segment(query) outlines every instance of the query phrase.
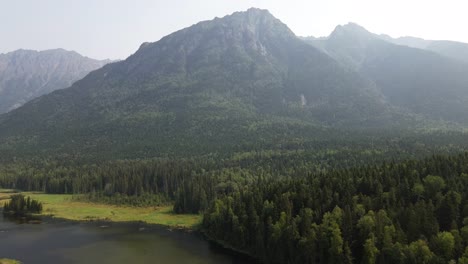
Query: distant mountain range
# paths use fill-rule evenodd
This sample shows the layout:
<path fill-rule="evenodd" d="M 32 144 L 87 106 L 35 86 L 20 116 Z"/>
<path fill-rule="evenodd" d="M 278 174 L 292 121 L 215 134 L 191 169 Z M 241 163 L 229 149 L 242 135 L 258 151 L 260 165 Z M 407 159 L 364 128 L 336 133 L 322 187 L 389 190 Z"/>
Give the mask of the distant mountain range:
<path fill-rule="evenodd" d="M 337 60 L 344 66 L 355 70 L 362 76 L 372 81 L 390 104 L 400 108 L 409 113 L 422 115 L 427 118 L 435 120 L 440 119 L 464 124 L 468 124 L 468 63 L 464 63 L 462 59 L 456 60 L 445 54 L 451 53 L 456 54 L 456 50 L 444 49 L 444 54 L 430 50 L 429 47 L 442 46 L 442 42 L 428 42 L 424 49 L 414 48 L 404 45 L 397 45 L 396 42 L 417 46 L 414 42 L 408 41 L 408 38 L 388 41 L 379 36 L 369 32 L 365 29 L 358 25 L 350 23 L 344 26 L 338 26 L 329 37 L 321 39 L 308 38 L 306 41 Z"/>
<path fill-rule="evenodd" d="M 82 78 L 92 71 L 101 67 L 109 62 L 108 60 L 102 61 L 92 59 L 82 56 L 76 52 L 59 49 L 54 50 L 39 51 L 27 50 L 19 50 L 4 54 L 0 54 L 0 114 L 19 107 L 30 100 L 53 91 L 69 87 L 72 83 Z"/>
<path fill-rule="evenodd" d="M 447 57 L 467 63 L 468 63 L 468 44 L 459 42 L 451 41 L 441 41 L 425 40 L 420 38 L 410 37 L 392 38 L 385 35 L 381 35 L 380 37 L 385 40 L 399 45 L 403 45 L 415 48 L 423 49 L 434 52 Z"/>
<path fill-rule="evenodd" d="M 343 131 L 353 128 L 402 128 L 409 129 L 429 123 L 448 122 L 468 126 L 468 66 L 461 61 L 434 52 L 395 44 L 354 24 L 339 27 L 327 38 L 298 38 L 288 27 L 265 10 L 250 9 L 225 17 L 203 22 L 174 33 L 154 43 L 144 43 L 137 52 L 124 61 L 109 64 L 89 74 L 66 89 L 56 91 L 36 99 L 0 117 L 0 150 L 10 155 L 32 154 L 57 155 L 99 155 L 109 157 L 148 157 L 175 154 L 205 153 L 294 146 L 328 136 L 330 130 Z"/>
<path fill-rule="evenodd" d="M 341 28 L 348 28 L 346 29 L 354 28 L 362 31 L 363 29 L 366 33 L 365 34 L 374 38 L 379 38 L 387 42 L 399 45 L 404 46 L 431 51 L 440 55 L 459 61 L 463 62 L 468 63 L 468 43 L 464 43 L 460 42 L 444 40 L 428 40 L 420 38 L 408 36 L 404 37 L 394 38 L 384 34 L 379 35 L 368 32 L 367 30 L 357 24 L 353 23 L 348 24 L 343 26 L 338 26 L 335 31 Z M 321 44 L 324 44 L 329 37 L 322 37 L 318 38 L 311 36 L 307 37 L 300 37 L 304 40 L 310 43 L 313 43 L 321 48 Z"/>

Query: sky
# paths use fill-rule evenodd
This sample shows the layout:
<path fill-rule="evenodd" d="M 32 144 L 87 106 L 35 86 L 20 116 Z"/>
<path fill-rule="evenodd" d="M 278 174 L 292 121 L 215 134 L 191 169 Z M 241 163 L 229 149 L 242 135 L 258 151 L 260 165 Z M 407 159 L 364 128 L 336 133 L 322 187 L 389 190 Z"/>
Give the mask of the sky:
<path fill-rule="evenodd" d="M 76 51 L 83 55 L 98 59 L 124 59 L 136 51 L 142 42 L 154 42 L 166 35 L 204 20 L 209 20 L 253 7 L 266 9 L 286 24 L 299 36 L 327 36 L 337 25 L 355 22 L 375 33 L 384 33 L 393 37 L 406 36 L 414 36 L 429 39 L 441 39 L 468 42 L 468 14 L 468 0 L 332 0 L 171 0 L 167 1 L 157 0 L 0 0 L 0 53 L 6 53 L 20 48 L 39 50 L 58 48 Z"/>

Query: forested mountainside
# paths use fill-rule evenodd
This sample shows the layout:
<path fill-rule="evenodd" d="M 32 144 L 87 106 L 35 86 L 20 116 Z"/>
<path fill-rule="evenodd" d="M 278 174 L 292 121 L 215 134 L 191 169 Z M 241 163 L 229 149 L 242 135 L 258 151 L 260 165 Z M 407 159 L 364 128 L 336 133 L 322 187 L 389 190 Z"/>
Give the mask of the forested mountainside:
<path fill-rule="evenodd" d="M 100 61 L 84 57 L 75 52 L 61 49 L 39 51 L 28 50 L 19 50 L 0 55 L 0 114 L 10 111 L 21 106 L 25 103 L 33 99 L 56 90 L 67 88 L 90 72 L 97 69 L 110 62 L 107 60 Z"/>
<path fill-rule="evenodd" d="M 169 155 L 188 156 L 204 154 L 249 151 L 260 149 L 281 149 L 288 146 L 342 137 L 344 131 L 352 129 L 368 129 L 405 131 L 451 127 L 462 127 L 465 123 L 465 86 L 468 81 L 465 67 L 430 53 L 414 51 L 417 65 L 427 65 L 427 61 L 439 63 L 434 69 L 418 68 L 414 76 L 429 74 L 433 80 L 417 77 L 413 79 L 403 71 L 393 71 L 398 61 L 391 63 L 380 63 L 380 56 L 373 60 L 378 67 L 354 67 L 335 61 L 335 54 L 346 54 L 346 49 L 327 54 L 297 38 L 288 27 L 265 10 L 252 9 L 225 17 L 200 23 L 172 34 L 154 43 L 144 43 L 137 52 L 124 61 L 113 63 L 93 72 L 67 89 L 57 91 L 33 101 L 18 109 L 0 117 L 0 150 L 10 157 L 32 157 L 36 155 L 104 158 L 144 158 Z M 347 41 L 344 35 L 336 32 L 330 40 Z M 397 49 L 392 57 L 404 56 Z M 400 78 L 402 85 L 395 86 L 395 78 Z M 394 92 L 398 90 L 406 95 L 398 97 Z M 446 88 L 445 95 L 440 92 L 441 86 Z M 444 76 L 436 70 L 444 70 Z M 413 81 L 419 85 L 410 86 Z"/>
<path fill-rule="evenodd" d="M 34 153 L 38 148 L 43 153 L 74 153 L 78 155 L 95 152 L 105 155 L 128 153 L 134 156 L 148 156 L 179 151 L 212 152 L 218 147 L 233 148 L 244 144 L 251 149 L 254 144 L 271 144 L 279 137 L 302 138 L 304 134 L 321 133 L 324 124 L 383 122 L 379 118 L 388 119 L 391 113 L 380 94 L 372 84 L 353 71 L 340 66 L 335 60 L 297 38 L 288 27 L 264 10 L 253 9 L 222 18 L 200 23 L 172 34 L 154 43 L 144 43 L 137 52 L 124 61 L 111 64 L 93 72 L 67 89 L 58 91 L 33 101 L 18 109 L 0 117 L 0 142 L 5 153 L 19 153 L 23 150 Z"/>

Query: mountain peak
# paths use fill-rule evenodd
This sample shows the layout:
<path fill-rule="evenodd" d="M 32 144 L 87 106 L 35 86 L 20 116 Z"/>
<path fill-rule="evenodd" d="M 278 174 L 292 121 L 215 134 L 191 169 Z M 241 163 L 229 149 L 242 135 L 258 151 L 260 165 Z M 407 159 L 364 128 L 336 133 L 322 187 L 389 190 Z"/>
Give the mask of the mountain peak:
<path fill-rule="evenodd" d="M 83 56 L 75 51 L 72 51 L 61 48 L 55 48 L 57 49 L 38 50 L 24 49 L 20 49 L 9 52 L 4 55 L 13 56 L 35 56 L 42 55 L 59 54 L 70 55 L 79 56 Z"/>
<path fill-rule="evenodd" d="M 70 51 L 63 49 L 53 49 L 40 51 L 23 49 L 19 49 L 5 54 L 0 54 L 0 114 L 14 109 L 35 98 L 59 89 L 67 88 L 76 81 L 81 79 L 90 72 L 97 69 L 111 61 L 100 61 L 85 57 L 74 51 Z"/>
<path fill-rule="evenodd" d="M 347 24 L 343 25 L 343 27 L 350 30 L 361 31 L 369 33 L 369 31 L 362 26 L 354 22 L 348 22 Z"/>
<path fill-rule="evenodd" d="M 287 26 L 265 9 L 255 8 L 253 7 L 245 11 L 238 11 L 220 18 L 216 18 L 213 20 L 202 21 L 194 25 L 175 32 L 162 39 L 170 38 L 175 35 L 180 35 L 180 33 L 197 32 L 218 27 L 226 28 L 230 27 L 237 31 L 241 31 L 247 27 L 253 30 L 264 30 L 266 27 L 280 29 L 289 34 L 294 35 L 294 34 Z M 144 43 L 141 47 L 146 47 L 155 43 Z"/>
<path fill-rule="evenodd" d="M 262 30 L 272 30 L 277 33 L 281 32 L 293 36 L 295 36 L 293 32 L 288 28 L 289 27 L 265 9 L 251 8 L 246 11 L 236 12 L 221 19 L 227 23 L 232 22 L 234 24 L 230 24 L 236 26 L 240 23 L 244 25 L 248 25 L 256 28 L 251 29 Z"/>
<path fill-rule="evenodd" d="M 248 10 L 234 13 L 223 17 L 201 22 L 173 33 L 156 42 L 150 43 L 143 43 L 138 51 L 128 59 L 137 62 L 146 61 L 144 66 L 148 69 L 152 67 L 168 67 L 172 65 L 185 72 L 190 65 L 185 63 L 186 60 L 194 61 L 200 59 L 200 63 L 205 63 L 200 54 L 212 56 L 219 60 L 216 54 L 211 52 L 214 50 L 246 53 L 244 54 L 249 57 L 257 54 L 264 56 L 271 53 L 277 47 L 291 41 L 297 41 L 297 37 L 286 25 L 276 18 L 267 10 L 255 8 L 250 8 Z M 143 64 L 134 63 L 128 71 L 133 71 Z M 170 53 L 176 57 L 170 59 L 164 54 L 170 50 Z M 163 57 L 169 61 L 163 64 Z M 255 60 L 253 56 L 251 59 Z"/>
<path fill-rule="evenodd" d="M 232 17 L 246 16 L 253 17 L 260 17 L 276 19 L 267 9 L 262 9 L 253 7 L 251 8 L 250 8 L 245 11 L 238 11 L 233 13 L 229 15 L 224 16 L 222 19 Z"/>
<path fill-rule="evenodd" d="M 342 25 L 338 25 L 335 29 L 331 34 L 330 37 L 341 37 L 346 36 L 353 35 L 357 37 L 363 37 L 368 38 L 374 35 L 371 33 L 363 27 L 355 23 L 351 22 L 347 23 L 349 24 Z"/>
<path fill-rule="evenodd" d="M 251 8 L 245 11 L 236 12 L 230 15 L 228 15 L 220 19 L 209 21 L 201 22 L 204 23 L 221 23 L 227 26 L 233 26 L 237 29 L 241 29 L 246 27 L 236 28 L 239 26 L 247 26 L 254 30 L 262 30 L 271 29 L 282 30 L 290 34 L 294 35 L 290 29 L 283 23 L 269 12 L 268 10 L 264 9 L 255 8 Z"/>
<path fill-rule="evenodd" d="M 247 13 L 259 15 L 271 15 L 271 14 L 267 9 L 263 9 L 254 7 L 249 8 L 247 11 L 244 11 Z M 241 11 L 240 13 L 242 13 Z"/>

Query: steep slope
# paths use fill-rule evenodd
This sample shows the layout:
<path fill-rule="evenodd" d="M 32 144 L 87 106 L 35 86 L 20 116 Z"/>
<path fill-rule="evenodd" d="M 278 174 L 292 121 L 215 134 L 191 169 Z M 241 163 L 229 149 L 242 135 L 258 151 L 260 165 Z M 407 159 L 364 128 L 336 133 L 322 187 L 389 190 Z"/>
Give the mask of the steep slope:
<path fill-rule="evenodd" d="M 356 24 L 349 24 L 344 26 L 338 26 L 330 36 L 319 44 L 325 51 L 343 64 L 357 71 L 374 82 L 380 89 L 390 103 L 417 114 L 421 114 L 429 118 L 436 120 L 440 119 L 468 124 L 468 65 L 433 52 L 390 43 L 373 34 Z"/>
<path fill-rule="evenodd" d="M 30 50 L 19 50 L 5 54 L 0 54 L 0 113 L 7 112 L 20 106 L 32 99 L 59 89 L 67 88 L 74 82 L 82 78 L 90 72 L 104 65 L 110 61 L 100 61 L 81 56 L 78 53 L 61 49 L 49 50 L 39 52 Z"/>
<path fill-rule="evenodd" d="M 124 61 L 111 64 L 91 73 L 68 89 L 58 91 L 35 100 L 0 118 L 0 139 L 4 149 L 13 152 L 34 152 L 40 149 L 45 153 L 74 152 L 78 155 L 95 151 L 124 156 L 148 156 L 179 152 L 191 152 L 204 153 L 222 149 L 253 148 L 264 145 L 280 145 L 290 142 L 301 142 L 301 138 L 317 136 L 323 126 L 344 123 L 359 125 L 374 122 L 381 116 L 387 114 L 388 110 L 380 95 L 370 83 L 353 71 L 343 68 L 333 59 L 297 38 L 287 27 L 265 10 L 251 9 L 246 12 L 239 12 L 223 18 L 200 23 L 172 34 L 154 43 L 144 43 L 137 52 Z"/>

